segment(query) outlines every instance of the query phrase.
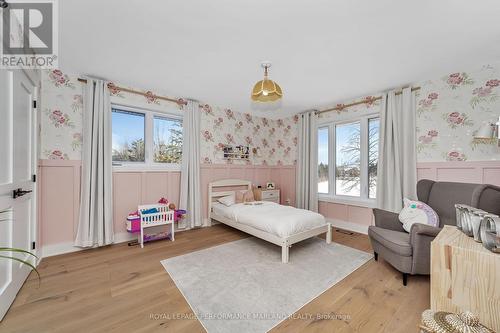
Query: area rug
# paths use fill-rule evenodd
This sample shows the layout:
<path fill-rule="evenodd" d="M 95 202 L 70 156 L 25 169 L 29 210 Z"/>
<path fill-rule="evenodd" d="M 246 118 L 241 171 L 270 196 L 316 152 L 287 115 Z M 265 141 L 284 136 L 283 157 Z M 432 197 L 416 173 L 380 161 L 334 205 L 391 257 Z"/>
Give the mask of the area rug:
<path fill-rule="evenodd" d="M 292 246 L 290 250 L 290 263 L 281 264 L 281 248 L 256 238 L 251 237 L 188 254 L 163 260 L 162 264 L 186 299 L 202 324 L 209 333 L 240 332 L 250 332 L 255 333 L 266 332 L 288 317 L 372 258 L 371 254 L 335 243 L 327 244 L 324 240 L 315 237 Z"/>

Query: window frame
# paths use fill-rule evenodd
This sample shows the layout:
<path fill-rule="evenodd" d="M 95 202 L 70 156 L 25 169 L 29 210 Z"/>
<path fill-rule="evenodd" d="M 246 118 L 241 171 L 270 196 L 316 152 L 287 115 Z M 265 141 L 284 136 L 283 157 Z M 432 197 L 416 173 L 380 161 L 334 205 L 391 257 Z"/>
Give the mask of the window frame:
<path fill-rule="evenodd" d="M 338 120 L 326 119 L 319 119 L 316 128 L 316 135 L 318 135 L 318 130 L 322 128 L 328 128 L 328 138 L 329 188 L 329 193 L 317 193 L 319 201 L 359 206 L 372 208 L 376 207 L 377 198 L 369 198 L 369 177 L 368 173 L 369 135 L 369 120 L 372 119 L 380 118 L 379 112 L 369 112 L 362 115 L 348 116 Z M 361 180 L 359 197 L 344 195 L 340 195 L 336 194 L 336 127 L 339 125 L 349 124 L 350 123 L 359 122 L 361 131 L 360 146 L 360 176 Z M 319 161 L 315 164 L 319 165 Z M 316 148 L 319 152 L 319 147 Z"/>
<path fill-rule="evenodd" d="M 173 109 L 166 111 L 161 111 L 143 108 L 141 107 L 112 103 L 110 112 L 113 112 L 113 109 L 137 113 L 144 114 L 145 118 L 144 134 L 145 156 L 145 162 L 128 162 L 112 161 L 112 167 L 114 172 L 130 172 L 135 171 L 139 172 L 144 171 L 181 171 L 181 163 L 163 163 L 154 161 L 154 117 L 169 118 L 167 119 L 180 120 L 183 124 L 183 116 L 182 111 Z"/>
<path fill-rule="evenodd" d="M 330 153 L 331 145 L 331 126 L 327 125 L 320 125 L 318 124 L 316 131 L 316 136 L 319 137 L 319 130 L 322 129 L 327 129 L 328 137 L 328 142 L 327 140 L 328 148 L 328 193 L 323 193 L 318 191 L 318 196 L 329 196 L 332 191 L 332 186 L 331 182 L 332 176 L 332 168 L 330 167 L 331 159 L 331 151 Z M 319 140 L 318 142 L 317 150 L 319 154 Z M 318 157 L 317 166 L 319 169 L 319 159 Z M 316 188 L 318 187 L 316 184 Z M 319 170 L 318 168 L 317 173 Z"/>

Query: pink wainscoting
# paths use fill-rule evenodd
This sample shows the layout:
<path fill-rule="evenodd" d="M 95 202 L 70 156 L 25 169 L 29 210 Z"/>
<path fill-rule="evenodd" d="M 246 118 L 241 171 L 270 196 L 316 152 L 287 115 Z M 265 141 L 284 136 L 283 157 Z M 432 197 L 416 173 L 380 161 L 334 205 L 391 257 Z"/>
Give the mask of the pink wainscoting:
<path fill-rule="evenodd" d="M 41 245 L 55 244 L 67 242 L 71 242 L 74 238 L 78 219 L 78 215 L 80 188 L 80 179 L 81 161 L 44 160 L 39 161 L 39 191 L 40 195 L 39 202 L 39 226 L 41 237 Z"/>
<path fill-rule="evenodd" d="M 78 221 L 79 206 L 81 161 L 41 160 L 39 164 L 39 201 L 40 241 L 42 246 L 73 242 Z M 116 233 L 125 232 L 124 223 L 126 215 L 131 211 L 135 210 L 138 204 L 155 202 L 159 197 L 165 197 L 178 206 L 180 182 L 180 171 L 152 172 L 114 172 L 114 219 Z M 207 190 L 209 182 L 222 179 L 234 178 L 250 180 L 255 184 L 262 185 L 272 180 L 281 190 L 281 200 L 284 205 L 289 199 L 291 205 L 295 205 L 295 180 L 296 170 L 295 166 L 210 165 L 204 164 L 201 169 L 203 216 L 207 217 Z M 482 162 L 434 162 L 418 163 L 418 178 L 446 181 L 486 183 L 500 185 L 500 161 L 486 161 Z M 371 209 L 352 205 L 328 202 L 319 202 L 319 211 L 329 219 L 346 222 L 363 228 L 373 223 Z"/>
<path fill-rule="evenodd" d="M 162 197 L 168 198 L 169 202 L 173 203 L 178 207 L 179 203 L 180 171 L 153 171 L 143 172 L 139 171 L 137 172 L 114 172 L 113 177 L 114 224 L 115 233 L 126 232 L 126 230 L 124 222 L 129 213 L 135 211 L 140 204 L 148 204 L 157 202 Z"/>
<path fill-rule="evenodd" d="M 500 186 L 500 161 L 475 161 L 469 162 L 422 162 L 417 164 L 417 171 L 418 179 L 429 179 L 439 181 L 464 182 L 477 183 L 486 183 Z"/>
<path fill-rule="evenodd" d="M 80 177 L 81 161 L 53 160 L 39 160 L 39 219 L 40 241 L 42 246 L 70 243 L 74 240 L 78 221 L 80 194 Z M 114 219 L 115 233 L 125 233 L 124 221 L 127 215 L 136 209 L 137 205 L 155 202 L 161 197 L 165 197 L 178 206 L 180 186 L 180 171 L 170 171 L 126 172 L 122 171 L 113 173 L 113 183 Z M 289 199 L 291 204 L 295 205 L 295 166 L 247 166 L 225 165 L 202 165 L 201 170 L 203 217 L 207 215 L 207 207 L 208 183 L 215 180 L 234 178 L 250 180 L 256 184 L 263 185 L 269 181 L 273 181 L 282 191 L 282 203 Z"/>
<path fill-rule="evenodd" d="M 80 179 L 81 161 L 49 160 L 40 160 L 39 165 L 40 192 L 39 205 L 39 220 L 41 242 L 42 246 L 73 242 L 76 233 L 78 221 L 80 194 Z M 177 205 L 179 199 L 180 171 L 158 172 L 114 172 L 113 177 L 114 225 L 116 234 L 126 232 L 124 221 L 129 213 L 137 209 L 138 204 L 156 202 L 160 197 L 165 197 Z"/>
<path fill-rule="evenodd" d="M 486 183 L 500 186 L 500 161 L 473 161 L 471 162 L 422 162 L 417 164 L 417 174 L 418 180 L 423 179 L 429 179 L 437 181 L 463 182 L 478 183 Z M 364 227 L 373 224 L 373 217 L 372 210 L 368 208 L 344 204 L 328 202 L 319 202 L 319 212 L 327 218 L 352 224 Z M 362 229 L 353 228 L 357 230 L 362 230 Z"/>
<path fill-rule="evenodd" d="M 363 207 L 350 204 L 336 203 L 332 202 L 320 201 L 319 204 L 319 213 L 325 216 L 325 218 L 335 221 L 340 221 L 344 223 L 360 226 L 362 227 L 353 231 L 363 230 L 366 227 L 373 224 L 373 218 L 372 209 L 367 207 Z"/>

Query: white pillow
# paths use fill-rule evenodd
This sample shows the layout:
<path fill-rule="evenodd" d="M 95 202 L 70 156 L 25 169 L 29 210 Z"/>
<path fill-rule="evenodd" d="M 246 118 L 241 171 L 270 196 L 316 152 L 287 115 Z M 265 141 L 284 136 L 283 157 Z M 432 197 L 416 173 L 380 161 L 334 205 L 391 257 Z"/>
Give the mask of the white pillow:
<path fill-rule="evenodd" d="M 437 227 L 439 226 L 439 217 L 435 211 L 431 207 L 424 203 L 419 201 L 414 201 L 404 198 L 404 207 L 399 215 L 399 219 L 402 224 L 405 231 L 410 232 L 411 227 L 414 223 L 418 223 L 425 224 Z"/>
<path fill-rule="evenodd" d="M 230 195 L 228 196 L 222 197 L 217 200 L 219 202 L 224 205 L 228 207 L 235 204 L 235 197 L 234 195 Z"/>

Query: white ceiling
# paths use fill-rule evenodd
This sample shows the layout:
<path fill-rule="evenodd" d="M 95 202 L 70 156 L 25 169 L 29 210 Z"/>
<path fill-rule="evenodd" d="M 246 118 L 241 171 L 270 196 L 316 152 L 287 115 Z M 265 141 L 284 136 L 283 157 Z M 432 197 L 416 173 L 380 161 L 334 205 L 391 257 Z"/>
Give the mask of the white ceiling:
<path fill-rule="evenodd" d="M 500 1 L 496 0 L 379 0 L 375 1 L 347 0 L 255 0 L 251 1 L 219 0 L 136 1 L 124 0 L 61 0 L 60 5 L 60 66 L 63 71 L 94 75 L 129 85 L 168 92 L 175 96 L 187 97 L 244 112 L 251 111 L 249 93 L 254 83 L 262 78 L 261 60 L 272 60 L 271 77 L 279 83 L 284 91 L 283 109 L 272 114 L 282 116 L 421 80 L 438 77 L 449 72 L 500 60 Z"/>

